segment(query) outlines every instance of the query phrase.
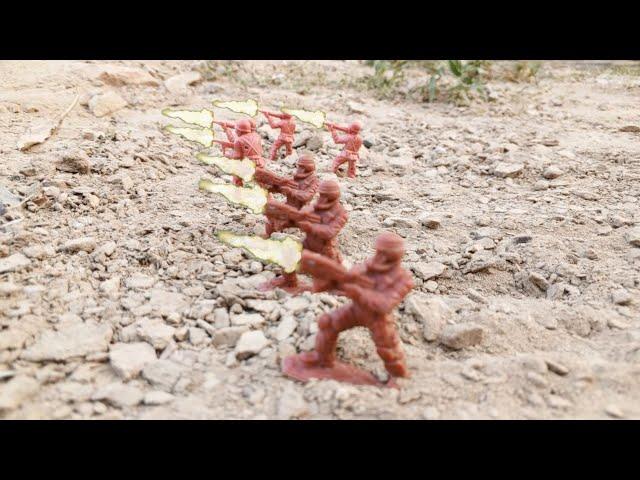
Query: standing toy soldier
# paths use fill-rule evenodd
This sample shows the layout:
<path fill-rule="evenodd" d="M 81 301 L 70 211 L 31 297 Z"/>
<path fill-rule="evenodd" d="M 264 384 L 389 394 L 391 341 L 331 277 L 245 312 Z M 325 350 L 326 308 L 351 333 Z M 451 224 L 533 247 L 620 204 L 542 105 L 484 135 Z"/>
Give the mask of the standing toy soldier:
<path fill-rule="evenodd" d="M 302 353 L 285 358 L 283 362 L 283 372 L 288 376 L 305 382 L 313 378 L 334 380 L 359 384 L 381 385 L 375 376 L 356 367 L 336 360 L 336 346 L 339 333 L 357 326 L 363 326 L 369 329 L 378 352 L 384 363 L 389 376 L 388 386 L 397 386 L 395 378 L 408 376 L 405 360 L 392 311 L 414 287 L 412 277 L 401 265 L 404 249 L 404 240 L 394 233 L 386 232 L 378 236 L 375 246 L 376 252 L 374 257 L 348 271 L 337 262 L 325 257 L 306 251 L 302 252 L 301 271 L 309 273 L 320 281 L 314 283 L 314 292 L 338 288 L 348 297 L 352 299 L 352 303 L 319 317 L 314 351 Z M 318 288 L 319 283 L 324 286 Z"/>
<path fill-rule="evenodd" d="M 359 134 L 361 130 L 361 124 L 356 121 L 347 127 L 342 127 L 325 121 L 325 125 L 331 133 L 333 140 L 336 144 L 344 144 L 344 148 L 334 160 L 332 167 L 332 171 L 337 174 L 340 166 L 344 163 L 348 161 L 348 177 L 355 178 L 356 174 L 356 164 L 359 159 L 359 150 L 363 142 Z M 336 131 L 345 132 L 347 135 L 339 135 Z"/>
<path fill-rule="evenodd" d="M 292 206 L 270 199 L 267 203 L 265 210 L 265 216 L 283 221 L 291 222 L 292 226 L 298 227 L 306 233 L 303 243 L 303 248 L 327 257 L 341 264 L 342 258 L 337 247 L 337 236 L 346 223 L 348 218 L 347 212 L 339 201 L 340 195 L 339 183 L 331 180 L 326 180 L 321 182 L 318 189 L 319 197 L 313 205 L 305 207 L 299 210 Z M 280 287 L 291 292 L 297 292 L 304 289 L 299 287 L 296 272 L 284 274 L 263 285 L 260 289 L 267 290 L 271 288 Z"/>
<path fill-rule="evenodd" d="M 266 117 L 271 128 L 280 129 L 280 133 L 277 139 L 273 145 L 270 154 L 270 159 L 274 160 L 278 157 L 278 152 L 282 146 L 286 146 L 286 155 L 288 156 L 293 153 L 293 145 L 296 126 L 293 116 L 287 113 L 277 113 L 261 110 L 261 111 Z M 278 121 L 273 118 L 281 119 Z"/>
<path fill-rule="evenodd" d="M 262 156 L 262 143 L 260 135 L 252 129 L 252 124 L 249 120 L 243 119 L 235 123 L 235 138 L 231 140 L 232 133 L 228 124 L 224 127 L 229 141 L 213 140 L 222 146 L 224 156 L 228 158 L 242 160 L 240 159 L 248 158 L 256 164 L 256 167 L 263 167 L 265 162 Z M 242 179 L 234 176 L 234 184 L 239 186 L 243 185 Z M 228 149 L 233 149 L 229 154 Z"/>
<path fill-rule="evenodd" d="M 287 179 L 278 176 L 263 168 L 256 168 L 255 178 L 257 182 L 271 193 L 280 193 L 286 196 L 287 199 L 286 204 L 298 210 L 310 202 L 318 189 L 319 181 L 315 173 L 316 168 L 314 159 L 312 155 L 307 153 L 302 155 L 297 162 L 297 169 L 292 179 Z M 273 232 L 280 232 L 287 228 L 295 226 L 295 223 L 289 219 L 282 220 L 266 214 L 267 221 L 265 229 L 265 238 L 269 238 Z"/>

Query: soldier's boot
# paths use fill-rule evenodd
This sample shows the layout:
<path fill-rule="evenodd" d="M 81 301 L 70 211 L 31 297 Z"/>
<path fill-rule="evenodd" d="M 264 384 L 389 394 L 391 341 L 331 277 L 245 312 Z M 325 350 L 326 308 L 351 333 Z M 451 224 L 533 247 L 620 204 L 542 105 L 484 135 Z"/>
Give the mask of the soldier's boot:
<path fill-rule="evenodd" d="M 399 377 L 406 377 L 409 375 L 405 360 L 404 354 L 401 347 L 400 340 L 395 324 L 385 322 L 384 326 L 376 331 L 373 331 L 373 339 L 376 345 L 378 354 L 384 362 L 386 370 L 392 378 Z"/>
<path fill-rule="evenodd" d="M 348 160 L 345 155 L 339 154 L 334 160 L 332 166 L 332 172 L 337 175 L 339 174 L 339 169 L 341 165 L 348 161 Z"/>
<path fill-rule="evenodd" d="M 303 362 L 309 366 L 332 367 L 335 362 L 335 352 L 339 331 L 334 327 L 331 315 L 327 314 L 322 314 L 318 320 L 318 331 L 316 335 L 315 347 L 314 351 L 301 353 L 299 357 Z"/>
<path fill-rule="evenodd" d="M 349 159 L 348 164 L 348 177 L 351 178 L 355 178 L 356 176 L 356 160 Z"/>

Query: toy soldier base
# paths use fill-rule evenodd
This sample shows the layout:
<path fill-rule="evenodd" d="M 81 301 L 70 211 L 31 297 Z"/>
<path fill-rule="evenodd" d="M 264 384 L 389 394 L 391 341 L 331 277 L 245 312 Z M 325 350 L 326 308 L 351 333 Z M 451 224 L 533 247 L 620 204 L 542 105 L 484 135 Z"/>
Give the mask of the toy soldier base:
<path fill-rule="evenodd" d="M 284 374 L 291 378 L 305 383 L 313 379 L 326 380 L 335 380 L 341 382 L 359 385 L 369 385 L 382 387 L 384 386 L 397 388 L 397 384 L 393 379 L 386 383 L 379 380 L 371 373 L 349 364 L 338 361 L 335 361 L 332 366 L 328 367 L 316 366 L 310 366 L 303 360 L 305 353 L 291 356 L 285 358 L 282 363 L 282 370 Z"/>
<path fill-rule="evenodd" d="M 336 347 L 339 333 L 357 326 L 366 327 L 370 332 L 378 353 L 389 375 L 389 381 L 384 385 L 396 387 L 395 378 L 407 377 L 408 373 L 395 321 L 392 312 L 414 286 L 411 275 L 400 266 L 405 247 L 402 238 L 392 233 L 383 233 L 376 239 L 376 254 L 372 259 L 347 271 L 336 261 L 309 251 L 303 251 L 300 268 L 314 277 L 315 290 L 327 291 L 338 287 L 353 302 L 319 317 L 314 350 L 285 358 L 282 365 L 284 374 L 300 381 L 307 381 L 313 378 L 328 379 L 359 384 L 380 385 L 381 383 L 371 375 L 354 366 L 341 363 L 336 358 Z"/>

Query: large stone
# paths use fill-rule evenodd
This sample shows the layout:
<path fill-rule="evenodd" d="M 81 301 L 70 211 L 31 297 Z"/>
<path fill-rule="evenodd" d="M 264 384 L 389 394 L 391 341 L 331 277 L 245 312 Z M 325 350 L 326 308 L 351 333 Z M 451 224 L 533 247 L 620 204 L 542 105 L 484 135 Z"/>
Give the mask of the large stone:
<path fill-rule="evenodd" d="M 481 343 L 483 339 L 484 333 L 483 327 L 474 323 L 463 323 L 465 324 L 448 325 L 445 327 L 440 336 L 440 342 L 451 349 L 458 350 L 476 345 Z"/>
<path fill-rule="evenodd" d="M 89 101 L 88 105 L 92 113 L 97 117 L 102 117 L 108 115 L 126 107 L 129 104 L 119 95 L 113 91 L 109 91 L 104 93 L 93 96 Z"/>
<path fill-rule="evenodd" d="M 0 384 L 0 412 L 4 410 L 12 410 L 18 408 L 38 391 L 39 387 L 38 381 L 31 377 L 22 375 L 18 375 L 4 384 Z"/>
<path fill-rule="evenodd" d="M 113 332 L 111 326 L 106 324 L 84 323 L 76 323 L 64 327 L 57 331 L 49 330 L 45 331 L 34 344 L 22 353 L 21 358 L 30 361 L 64 361 L 76 357 L 83 357 L 90 354 L 107 351 Z"/>
<path fill-rule="evenodd" d="M 405 310 L 416 318 L 423 326 L 423 335 L 426 341 L 435 341 L 446 325 L 448 319 L 451 315 L 452 311 L 444 301 L 437 297 L 428 298 L 424 295 L 414 293 L 405 299 Z"/>
<path fill-rule="evenodd" d="M 268 340 L 265 336 L 263 332 L 259 330 L 249 331 L 242 334 L 236 345 L 235 351 L 235 355 L 238 360 L 243 360 L 257 354 L 269 344 Z"/>
<path fill-rule="evenodd" d="M 111 365 L 114 370 L 122 379 L 127 380 L 134 378 L 138 375 L 147 364 L 156 360 L 156 353 L 153 347 L 147 343 L 143 342 L 135 343 L 118 343 L 111 346 L 109 357 Z"/>
<path fill-rule="evenodd" d="M 265 321 L 264 317 L 259 313 L 244 313 L 240 314 L 231 316 L 231 324 L 234 326 L 249 326 L 256 327 L 262 325 Z"/>
<path fill-rule="evenodd" d="M 21 253 L 17 253 L 10 256 L 0 259 L 0 274 L 8 272 L 13 272 L 18 271 L 30 265 L 31 261 L 27 257 Z"/>

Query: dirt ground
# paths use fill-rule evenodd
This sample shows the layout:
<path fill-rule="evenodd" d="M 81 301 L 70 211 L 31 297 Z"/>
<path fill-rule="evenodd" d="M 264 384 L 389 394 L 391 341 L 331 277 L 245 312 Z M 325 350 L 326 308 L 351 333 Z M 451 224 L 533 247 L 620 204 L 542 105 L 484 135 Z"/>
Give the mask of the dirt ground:
<path fill-rule="evenodd" d="M 0 418 L 13 419 L 332 419 L 479 419 L 640 418 L 640 212 L 640 76 L 632 69 L 604 63 L 544 63 L 534 83 L 490 82 L 490 102 L 476 101 L 467 106 L 378 98 L 360 82 L 372 70 L 359 62 L 115 62 L 0 62 L 0 196 L 9 207 L 0 221 Z M 243 100 L 249 97 L 270 110 L 286 105 L 326 111 L 331 121 L 361 120 L 366 143 L 356 179 L 339 178 L 350 219 L 340 236 L 342 254 L 351 265 L 372 255 L 374 238 L 382 229 L 395 231 L 407 240 L 406 267 L 415 273 L 416 289 L 398 308 L 397 320 L 412 377 L 401 381 L 401 390 L 353 386 L 325 380 L 302 385 L 282 376 L 279 363 L 284 355 L 312 348 L 318 315 L 346 301 L 328 294 L 291 296 L 281 291 L 259 293 L 254 287 L 277 271 L 215 241 L 215 229 L 262 233 L 264 220 L 197 190 L 198 179 L 220 175 L 196 160 L 197 146 L 162 132 L 164 107 L 212 108 L 211 100 Z M 339 357 L 385 377 L 384 369 L 366 329 L 354 329 L 340 336 Z M 328 133 L 298 122 L 298 151 L 314 151 L 322 178 L 334 177 L 327 171 L 337 151 Z M 62 114 L 79 94 L 79 101 L 48 140 L 22 152 L 15 146 L 25 132 Z M 248 358 L 238 354 L 238 337 L 250 330 L 261 330 L 267 340 Z M 444 345 L 457 327 L 461 343 L 472 328 L 482 337 L 455 350 Z M 257 116 L 266 151 L 277 134 Z M 280 172 L 292 172 L 296 153 L 271 165 Z M 233 120 L 242 116 L 215 108 L 217 118 Z"/>

